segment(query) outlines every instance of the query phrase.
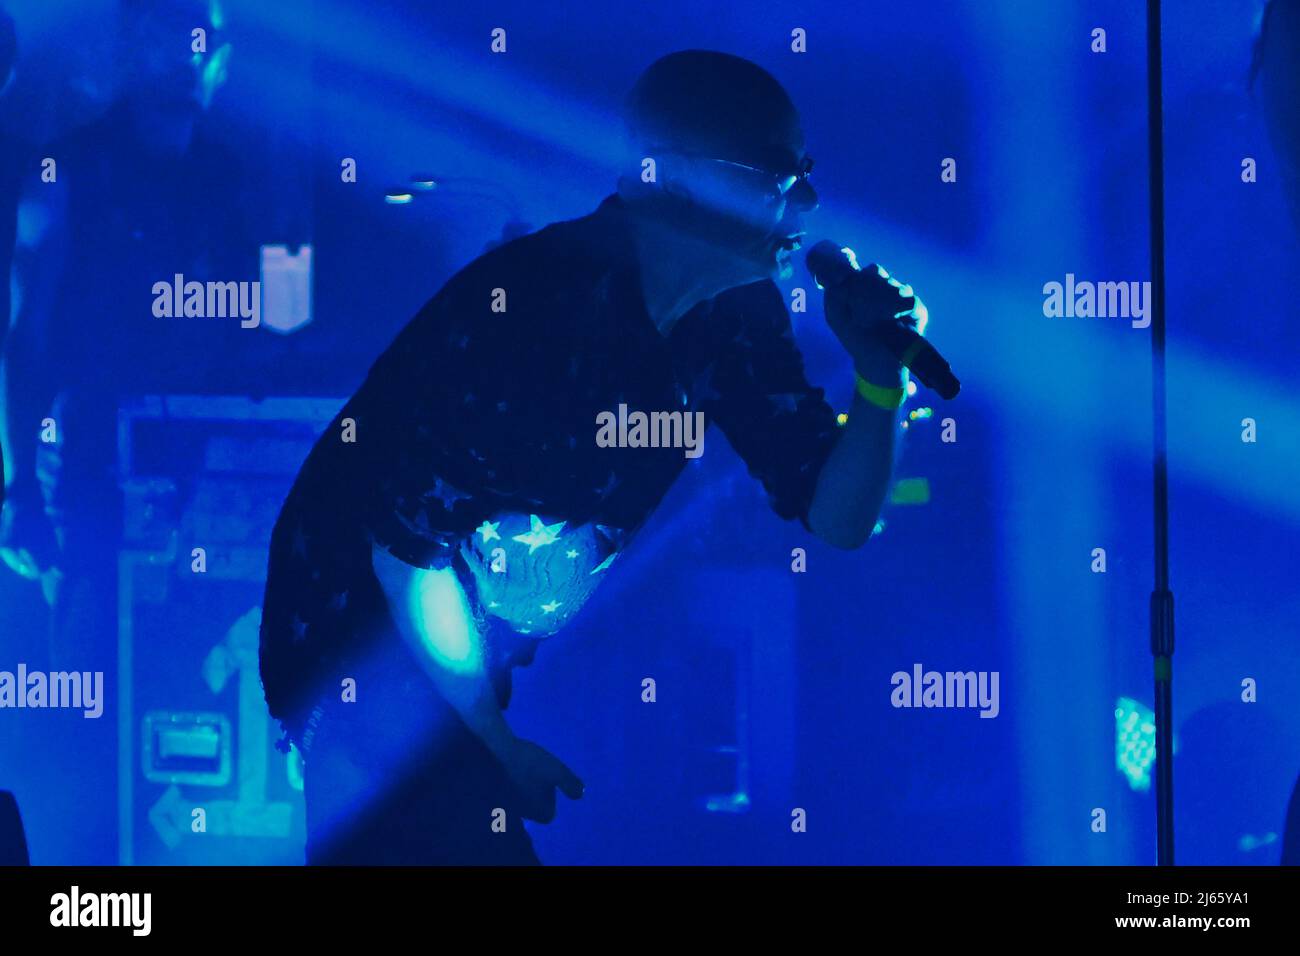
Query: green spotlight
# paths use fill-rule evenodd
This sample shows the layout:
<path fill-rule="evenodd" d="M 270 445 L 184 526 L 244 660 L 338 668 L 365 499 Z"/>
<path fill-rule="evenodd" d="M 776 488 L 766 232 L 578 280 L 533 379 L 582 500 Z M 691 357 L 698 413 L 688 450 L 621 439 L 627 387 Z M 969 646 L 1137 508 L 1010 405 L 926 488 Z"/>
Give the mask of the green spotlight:
<path fill-rule="evenodd" d="M 1154 712 L 1136 699 L 1121 697 L 1117 702 L 1115 711 L 1116 729 L 1116 768 L 1127 778 L 1132 789 L 1141 792 L 1147 791 L 1151 784 L 1151 768 L 1156 759 Z"/>

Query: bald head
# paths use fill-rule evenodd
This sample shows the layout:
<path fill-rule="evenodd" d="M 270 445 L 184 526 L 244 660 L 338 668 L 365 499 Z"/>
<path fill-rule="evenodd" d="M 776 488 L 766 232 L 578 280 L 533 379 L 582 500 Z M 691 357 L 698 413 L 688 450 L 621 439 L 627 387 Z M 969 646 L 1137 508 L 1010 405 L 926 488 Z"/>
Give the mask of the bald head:
<path fill-rule="evenodd" d="M 661 149 L 711 157 L 780 172 L 796 170 L 804 146 L 798 113 L 788 94 L 770 74 L 752 62 L 730 54 L 700 50 L 687 50 L 666 55 L 648 67 L 637 81 L 626 103 L 626 121 L 633 148 L 648 156 Z"/>

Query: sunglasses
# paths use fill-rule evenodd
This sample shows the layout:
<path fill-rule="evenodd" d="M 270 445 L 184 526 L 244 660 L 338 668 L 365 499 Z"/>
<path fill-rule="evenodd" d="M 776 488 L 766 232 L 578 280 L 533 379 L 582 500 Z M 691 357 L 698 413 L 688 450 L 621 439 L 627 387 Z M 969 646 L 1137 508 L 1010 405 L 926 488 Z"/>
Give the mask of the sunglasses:
<path fill-rule="evenodd" d="M 813 167 L 813 158 L 805 156 L 800 160 L 794 172 L 780 173 L 760 167 L 700 154 L 682 153 L 693 160 L 711 163 L 736 172 L 748 179 L 761 191 L 766 193 L 773 199 L 784 198 L 796 185 L 808 183 Z"/>

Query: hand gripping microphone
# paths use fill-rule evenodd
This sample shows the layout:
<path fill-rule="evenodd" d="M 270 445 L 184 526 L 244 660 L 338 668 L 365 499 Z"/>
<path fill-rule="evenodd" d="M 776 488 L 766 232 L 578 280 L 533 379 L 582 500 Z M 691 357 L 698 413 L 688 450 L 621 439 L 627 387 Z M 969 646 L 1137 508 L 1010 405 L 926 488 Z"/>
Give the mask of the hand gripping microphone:
<path fill-rule="evenodd" d="M 960 383 L 953 373 L 948 363 L 927 340 L 914 330 L 899 323 L 886 323 L 873 330 L 890 353 L 909 369 L 920 382 L 946 399 L 953 399 L 960 391 Z M 806 258 L 807 267 L 819 285 L 824 288 L 831 288 L 850 280 L 854 273 L 861 271 L 851 250 L 828 240 L 824 240 L 811 247 Z"/>

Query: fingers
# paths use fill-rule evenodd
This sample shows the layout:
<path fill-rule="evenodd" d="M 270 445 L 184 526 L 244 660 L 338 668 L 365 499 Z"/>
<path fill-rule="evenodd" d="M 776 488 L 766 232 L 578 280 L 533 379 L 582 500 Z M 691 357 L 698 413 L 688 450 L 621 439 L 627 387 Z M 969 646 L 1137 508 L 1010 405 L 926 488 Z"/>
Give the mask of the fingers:
<path fill-rule="evenodd" d="M 878 303 L 881 310 L 893 308 L 892 317 L 900 318 L 913 312 L 918 301 L 910 284 L 903 283 L 889 273 L 883 266 L 874 263 L 862 271 L 861 275 L 868 284 L 873 304 Z"/>
<path fill-rule="evenodd" d="M 855 305 L 866 321 L 879 321 L 886 316 L 904 323 L 923 336 L 928 320 L 928 309 L 909 284 L 902 282 L 888 272 L 883 266 L 873 263 L 860 273 L 861 279 L 858 285 L 858 293 L 854 298 Z"/>
<path fill-rule="evenodd" d="M 525 818 L 547 824 L 556 817 L 556 792 L 557 787 L 567 798 L 575 800 L 581 798 L 584 791 L 584 784 L 576 774 L 555 756 L 539 746 L 529 744 L 530 765 L 516 777 L 518 791 L 522 802 L 521 813 Z"/>
<path fill-rule="evenodd" d="M 910 316 L 911 321 L 914 327 L 919 334 L 924 335 L 928 324 L 928 311 L 925 305 L 918 296 L 915 300 L 915 304 Z"/>
<path fill-rule="evenodd" d="M 893 321 L 899 325 L 922 334 L 924 330 L 924 306 L 918 299 L 917 308 L 910 312 L 901 315 L 894 318 Z"/>
<path fill-rule="evenodd" d="M 557 785 L 562 793 L 571 800 L 576 800 L 582 798 L 585 788 L 583 782 L 573 771 L 557 759 L 556 763 L 558 772 Z"/>
<path fill-rule="evenodd" d="M 557 757 L 548 751 L 542 751 L 547 759 L 546 773 L 548 786 L 556 787 L 570 799 L 578 799 L 583 795 L 584 785 L 581 779 Z"/>

